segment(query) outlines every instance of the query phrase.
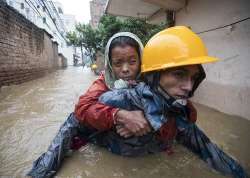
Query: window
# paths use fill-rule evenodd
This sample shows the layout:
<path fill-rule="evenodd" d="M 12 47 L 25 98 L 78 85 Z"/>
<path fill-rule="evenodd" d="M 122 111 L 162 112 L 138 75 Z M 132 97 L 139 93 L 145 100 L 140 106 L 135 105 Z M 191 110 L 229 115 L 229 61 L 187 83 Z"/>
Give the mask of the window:
<path fill-rule="evenodd" d="M 59 6 L 58 8 L 58 13 L 63 14 L 63 12 L 61 8 Z"/>
<path fill-rule="evenodd" d="M 9 1 L 9 5 L 12 6 L 13 6 L 13 1 Z"/>
<path fill-rule="evenodd" d="M 21 9 L 24 9 L 24 3 L 19 4 L 21 5 Z"/>
<path fill-rule="evenodd" d="M 30 15 L 30 9 L 29 8 L 25 8 L 25 15 L 27 19 L 32 20 L 31 16 Z"/>
<path fill-rule="evenodd" d="M 25 9 L 27 16 L 29 14 L 30 10 L 31 9 L 27 8 Z"/>
<path fill-rule="evenodd" d="M 46 23 L 46 19 L 47 18 L 43 17 L 43 23 Z"/>

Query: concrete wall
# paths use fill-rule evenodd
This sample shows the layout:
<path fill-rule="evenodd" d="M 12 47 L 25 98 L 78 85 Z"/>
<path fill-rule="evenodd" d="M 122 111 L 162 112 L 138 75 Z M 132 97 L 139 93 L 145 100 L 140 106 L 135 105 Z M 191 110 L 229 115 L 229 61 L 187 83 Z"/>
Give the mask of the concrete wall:
<path fill-rule="evenodd" d="M 165 23 L 166 21 L 166 11 L 163 9 L 162 9 L 158 11 L 152 16 L 147 20 L 148 23 L 155 24 Z"/>
<path fill-rule="evenodd" d="M 97 28 L 99 21 L 104 12 L 105 7 L 107 0 L 93 0 L 91 1 L 90 2 L 90 12 L 91 18 L 90 23 L 93 28 Z"/>
<path fill-rule="evenodd" d="M 50 71 L 52 71 L 59 67 L 58 63 L 58 44 L 52 41 L 50 35 L 30 22 L 21 15 L 15 10 L 11 7 L 6 5 L 5 3 L 1 2 L 0 7 L 0 87 L 4 85 L 18 84 L 44 75 L 45 74 Z"/>
<path fill-rule="evenodd" d="M 63 54 L 63 55 L 67 60 L 67 64 L 69 65 L 73 65 L 73 61 L 74 47 L 72 46 L 66 46 L 62 49 L 63 50 L 58 52 Z"/>
<path fill-rule="evenodd" d="M 68 66 L 67 61 L 68 63 L 67 59 L 63 54 L 59 53 L 58 55 L 59 59 L 58 61 L 59 63 L 58 64 L 60 68 L 66 68 Z"/>
<path fill-rule="evenodd" d="M 203 32 L 199 34 L 206 44 L 209 54 L 217 57 L 221 59 L 221 61 L 213 64 L 208 64 L 204 65 L 208 77 L 195 94 L 194 101 L 204 104 L 230 114 L 238 115 L 250 119 L 250 74 L 249 70 L 250 66 L 250 19 L 238 23 L 228 27 L 210 31 L 205 33 L 204 31 L 233 23 L 234 22 L 250 17 L 250 0 L 223 0 L 219 1 L 213 0 L 189 0 L 186 8 L 183 9 L 176 13 L 176 25 L 185 25 L 191 27 L 196 33 Z"/>

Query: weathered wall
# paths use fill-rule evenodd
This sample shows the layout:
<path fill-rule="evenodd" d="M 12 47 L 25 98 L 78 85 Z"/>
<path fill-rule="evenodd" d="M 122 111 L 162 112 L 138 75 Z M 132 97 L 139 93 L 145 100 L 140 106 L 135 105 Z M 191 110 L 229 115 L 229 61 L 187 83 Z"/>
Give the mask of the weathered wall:
<path fill-rule="evenodd" d="M 166 15 L 166 11 L 163 9 L 160 10 L 156 12 L 158 13 L 156 13 L 147 20 L 149 22 L 147 23 L 156 24 L 165 23 L 166 21 L 167 16 Z"/>
<path fill-rule="evenodd" d="M 59 60 L 58 66 L 61 68 L 66 68 L 68 66 L 67 62 L 67 58 L 62 54 L 60 53 L 58 54 Z"/>
<path fill-rule="evenodd" d="M 53 70 L 58 67 L 58 47 L 57 43 L 52 42 L 50 35 L 27 20 L 15 10 L 7 5 L 1 1 L 0 8 L 0 87 L 4 85 L 18 84 L 41 76 L 48 72 Z"/>
<path fill-rule="evenodd" d="M 186 8 L 176 13 L 176 25 L 185 25 L 191 27 L 196 33 L 203 32 L 199 34 L 206 44 L 209 54 L 217 57 L 221 59 L 221 61 L 213 64 L 208 64 L 204 65 L 207 74 L 207 78 L 205 82 L 204 81 L 196 93 L 194 100 L 202 104 L 204 104 L 224 112 L 244 117 L 250 120 L 250 74 L 249 70 L 250 64 L 250 19 L 237 23 L 228 27 L 210 31 L 205 33 L 204 31 L 233 23 L 250 17 L 250 13 L 249 9 L 250 5 L 250 0 L 223 0 L 219 1 L 213 0 L 190 0 Z"/>
<path fill-rule="evenodd" d="M 90 4 L 90 12 L 91 18 L 90 23 L 93 28 L 97 28 L 99 21 L 104 12 L 105 7 L 107 0 L 93 0 L 89 2 Z"/>

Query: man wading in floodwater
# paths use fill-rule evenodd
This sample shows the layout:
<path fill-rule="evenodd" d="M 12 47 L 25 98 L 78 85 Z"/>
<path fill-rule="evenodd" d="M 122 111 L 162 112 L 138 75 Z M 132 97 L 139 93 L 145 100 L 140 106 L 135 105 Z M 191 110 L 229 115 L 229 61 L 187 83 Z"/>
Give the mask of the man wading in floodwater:
<path fill-rule="evenodd" d="M 80 135 L 86 140 L 105 147 L 114 153 L 125 156 L 136 156 L 148 154 L 166 150 L 170 153 L 172 148 L 173 140 L 177 140 L 192 151 L 200 156 L 211 167 L 224 174 L 239 178 L 247 177 L 246 173 L 240 165 L 216 146 L 210 140 L 195 124 L 196 118 L 196 111 L 189 99 L 206 76 L 201 64 L 216 61 L 217 59 L 207 56 L 206 49 L 203 43 L 199 37 L 186 27 L 173 27 L 162 31 L 151 38 L 144 49 L 142 62 L 141 60 L 142 48 L 141 42 L 133 34 L 127 33 L 119 33 L 113 36 L 108 42 L 105 53 L 106 66 L 104 75 L 102 75 L 96 80 L 85 94 L 80 97 L 79 102 L 76 106 L 75 113 L 70 115 L 69 117 L 61 127 L 57 135 L 46 153 L 45 153 L 36 160 L 29 175 L 35 177 L 50 177 L 57 171 L 65 154 L 70 148 L 74 136 Z M 143 77 L 143 82 L 138 83 L 140 72 L 139 67 L 141 62 Z"/>

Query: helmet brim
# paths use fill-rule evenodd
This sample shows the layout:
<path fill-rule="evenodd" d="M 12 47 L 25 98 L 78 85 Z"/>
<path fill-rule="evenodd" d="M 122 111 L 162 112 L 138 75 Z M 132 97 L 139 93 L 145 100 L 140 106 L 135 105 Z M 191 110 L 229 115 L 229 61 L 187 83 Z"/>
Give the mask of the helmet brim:
<path fill-rule="evenodd" d="M 143 66 L 142 64 L 141 68 L 141 72 L 143 73 L 153 71 L 161 70 L 175 67 L 191 65 L 200 64 L 210 63 L 218 61 L 219 59 L 214 57 L 206 56 L 199 56 L 201 57 L 190 58 L 187 60 L 185 60 L 182 62 L 175 63 L 175 62 L 170 63 L 156 66 L 148 67 L 147 67 L 146 71 Z"/>

